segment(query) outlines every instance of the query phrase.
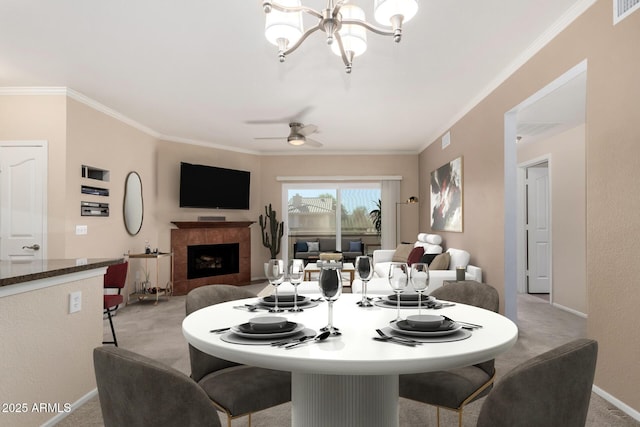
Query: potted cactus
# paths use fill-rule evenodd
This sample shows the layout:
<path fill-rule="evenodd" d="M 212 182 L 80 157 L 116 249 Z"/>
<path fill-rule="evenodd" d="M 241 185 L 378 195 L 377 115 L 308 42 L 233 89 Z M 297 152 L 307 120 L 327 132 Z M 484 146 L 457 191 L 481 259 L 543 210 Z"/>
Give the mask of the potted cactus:
<path fill-rule="evenodd" d="M 277 222 L 277 214 L 275 210 L 273 210 L 270 203 L 267 208 L 265 205 L 265 215 L 260 215 L 259 222 L 261 228 L 262 240 L 263 245 L 270 250 L 271 258 L 275 260 L 281 249 L 281 240 L 283 236 L 284 228 L 284 222 Z"/>

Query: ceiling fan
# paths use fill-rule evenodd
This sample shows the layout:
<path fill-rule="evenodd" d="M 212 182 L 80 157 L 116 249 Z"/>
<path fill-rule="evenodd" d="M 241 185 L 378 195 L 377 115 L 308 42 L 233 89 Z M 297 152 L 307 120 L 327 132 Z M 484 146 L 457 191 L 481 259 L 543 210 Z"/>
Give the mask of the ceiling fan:
<path fill-rule="evenodd" d="M 286 139 L 288 143 L 295 146 L 308 145 L 314 147 L 321 147 L 322 143 L 307 137 L 308 136 L 318 132 L 318 126 L 310 124 L 308 126 L 298 122 L 289 122 L 290 132 L 287 137 L 259 137 L 254 139 L 259 140 L 282 140 Z"/>

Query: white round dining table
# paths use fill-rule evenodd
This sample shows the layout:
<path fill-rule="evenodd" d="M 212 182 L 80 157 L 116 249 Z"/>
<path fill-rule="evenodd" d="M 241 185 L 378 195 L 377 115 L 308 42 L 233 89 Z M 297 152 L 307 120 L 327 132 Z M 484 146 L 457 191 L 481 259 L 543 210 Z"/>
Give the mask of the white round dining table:
<path fill-rule="evenodd" d="M 509 319 L 499 314 L 469 305 L 457 304 L 439 309 L 422 309 L 422 314 L 442 314 L 458 321 L 474 323 L 483 327 L 471 331 L 471 336 L 462 340 L 449 342 L 423 343 L 414 347 L 374 340 L 377 328 L 385 328 L 396 316 L 396 308 L 375 306 L 361 309 L 356 303 L 362 298 L 356 294 L 343 294 L 334 304 L 333 323 L 342 333 L 320 342 L 308 342 L 291 349 L 266 345 L 244 345 L 223 341 L 221 334 L 211 333 L 210 330 L 242 324 L 255 316 L 273 315 L 265 311 L 250 312 L 233 307 L 258 303 L 258 298 L 226 302 L 201 309 L 187 316 L 182 324 L 183 334 L 189 343 L 203 352 L 228 360 L 249 365 L 292 372 L 292 426 L 348 426 L 385 427 L 398 426 L 398 383 L 399 375 L 448 369 L 470 365 L 491 359 L 509 349 L 517 341 L 518 331 L 516 325 Z M 317 332 L 328 323 L 328 302 L 322 302 L 317 306 L 297 313 L 285 312 L 279 314 L 291 321 L 299 323 Z M 401 317 L 419 313 L 418 308 L 402 308 Z"/>

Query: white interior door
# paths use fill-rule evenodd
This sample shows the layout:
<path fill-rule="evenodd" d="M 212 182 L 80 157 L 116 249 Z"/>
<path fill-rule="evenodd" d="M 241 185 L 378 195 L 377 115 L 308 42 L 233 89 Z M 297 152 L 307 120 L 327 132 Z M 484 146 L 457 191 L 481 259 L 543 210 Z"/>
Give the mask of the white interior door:
<path fill-rule="evenodd" d="M 527 168 L 527 246 L 528 281 L 527 292 L 532 293 L 550 293 L 551 285 L 551 260 L 550 227 L 549 188 L 548 162 Z"/>
<path fill-rule="evenodd" d="M 7 260 L 41 260 L 45 256 L 46 238 L 46 167 L 47 151 L 46 142 L 0 142 L 0 259 Z"/>

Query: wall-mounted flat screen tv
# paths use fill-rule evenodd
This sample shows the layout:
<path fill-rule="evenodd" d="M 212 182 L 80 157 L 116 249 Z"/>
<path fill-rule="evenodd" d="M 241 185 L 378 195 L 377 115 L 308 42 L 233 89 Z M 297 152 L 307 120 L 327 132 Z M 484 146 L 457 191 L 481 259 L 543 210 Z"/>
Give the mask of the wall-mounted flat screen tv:
<path fill-rule="evenodd" d="M 180 192 L 179 201 L 180 207 L 223 209 L 237 209 L 248 210 L 250 195 L 250 172 L 181 162 L 180 171 Z"/>

